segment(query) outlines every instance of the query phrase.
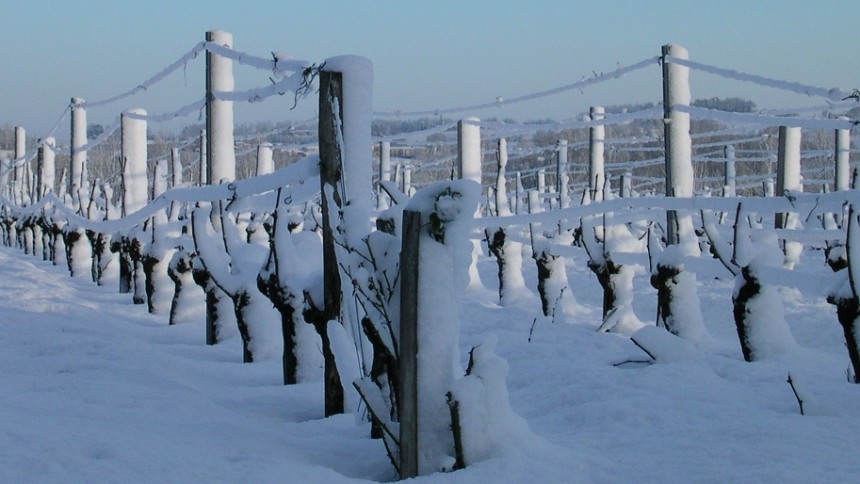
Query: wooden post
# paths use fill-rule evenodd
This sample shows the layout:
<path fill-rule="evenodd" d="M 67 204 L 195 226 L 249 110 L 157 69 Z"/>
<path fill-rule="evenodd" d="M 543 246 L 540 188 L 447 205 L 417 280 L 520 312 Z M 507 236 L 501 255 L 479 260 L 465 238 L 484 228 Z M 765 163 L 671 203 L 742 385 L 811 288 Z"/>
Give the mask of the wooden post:
<path fill-rule="evenodd" d="M 177 187 L 181 185 L 183 180 L 183 168 L 181 162 L 180 152 L 179 148 L 174 148 L 171 149 L 170 165 L 171 169 L 171 187 Z"/>
<path fill-rule="evenodd" d="M 567 173 L 568 151 L 568 141 L 563 139 L 558 141 L 556 147 L 556 166 L 557 170 L 556 185 L 556 190 L 559 195 L 559 201 L 561 209 L 568 208 L 570 203 L 568 189 L 568 177 Z"/>
<path fill-rule="evenodd" d="M 206 115 L 208 184 L 218 184 L 224 181 L 234 181 L 236 176 L 233 125 L 233 102 L 214 99 L 214 92 L 218 91 L 225 92 L 234 90 L 234 81 L 231 60 L 211 52 L 207 50 L 206 57 Z M 206 32 L 206 41 L 233 48 L 233 34 L 224 31 L 217 30 Z"/>
<path fill-rule="evenodd" d="M 400 461 L 399 466 L 401 479 L 418 476 L 418 402 L 417 355 L 419 350 L 417 334 L 418 308 L 419 244 L 421 225 L 421 212 L 403 210 L 402 248 L 400 258 L 400 286 L 401 294 L 399 375 L 400 379 L 400 393 L 398 401 L 398 413 L 400 420 Z"/>
<path fill-rule="evenodd" d="M 622 173 L 621 177 L 620 198 L 632 198 L 632 174 L 630 171 Z"/>
<path fill-rule="evenodd" d="M 379 146 L 380 159 L 379 168 L 379 181 L 391 181 L 391 168 L 390 145 L 390 141 L 380 141 Z M 378 210 L 385 210 L 390 206 L 387 194 L 381 188 L 377 188 L 377 206 Z"/>
<path fill-rule="evenodd" d="M 339 207 L 343 202 L 339 188 L 342 178 L 343 154 L 340 149 L 337 130 L 342 125 L 335 116 L 335 112 L 340 112 L 340 119 L 343 119 L 343 84 L 342 73 L 331 71 L 320 71 L 319 128 L 320 178 L 322 195 L 321 201 L 323 240 L 323 257 L 324 299 L 323 317 L 326 321 L 339 320 L 341 311 L 341 280 L 332 225 L 337 222 L 331 218 L 332 208 L 327 195 L 330 191 L 334 203 Z M 340 382 L 333 355 L 329 347 L 326 327 L 316 327 L 323 341 L 324 369 L 325 417 L 344 412 L 344 391 Z"/>
<path fill-rule="evenodd" d="M 84 175 L 87 156 L 87 151 L 80 149 L 87 144 L 86 128 L 87 124 L 86 110 L 83 106 L 85 100 L 78 98 L 71 98 L 71 134 L 70 157 L 70 169 L 67 178 L 67 188 L 68 192 L 73 198 L 77 198 L 77 193 L 79 188 L 85 185 Z"/>
<path fill-rule="evenodd" d="M 480 185 L 482 184 L 482 164 L 480 131 L 479 120 L 478 118 L 471 117 L 463 119 L 458 122 L 458 172 L 460 179 L 467 179 L 475 181 Z"/>
<path fill-rule="evenodd" d="M 802 191 L 800 171 L 801 171 L 801 130 L 797 127 L 780 126 L 779 130 L 776 189 L 776 196 L 784 196 L 786 191 Z M 789 228 L 789 213 L 777 213 L 775 217 L 775 228 Z"/>
<path fill-rule="evenodd" d="M 693 193 L 694 176 L 692 166 L 690 127 L 690 115 L 673 109 L 675 105 L 689 106 L 691 99 L 689 80 L 689 68 L 671 63 L 666 57 L 675 57 L 688 60 L 689 55 L 686 49 L 677 45 L 663 45 L 662 51 L 664 126 L 664 141 L 666 184 L 666 197 L 691 197 Z M 679 244 L 679 224 L 675 210 L 668 210 L 667 215 L 667 244 Z"/>
<path fill-rule="evenodd" d="M 851 181 L 850 170 L 850 130 L 846 129 L 837 129 L 835 132 L 835 151 L 834 155 L 835 163 L 835 181 L 834 185 L 835 191 L 849 190 Z"/>
<path fill-rule="evenodd" d="M 267 174 L 274 172 L 273 151 L 273 145 L 270 143 L 263 143 L 258 146 L 257 153 L 256 176 Z"/>
<path fill-rule="evenodd" d="M 546 170 L 542 168 L 538 170 L 537 179 L 537 189 L 540 194 L 546 193 Z M 543 165 L 545 158 L 539 155 L 538 160 L 539 165 Z"/>
<path fill-rule="evenodd" d="M 408 195 L 412 188 L 411 171 L 411 167 L 405 167 L 403 171 L 403 193 Z"/>
<path fill-rule="evenodd" d="M 497 178 L 495 188 L 495 196 L 496 214 L 499 216 L 507 216 L 511 215 L 506 186 L 506 168 L 508 160 L 507 144 L 505 138 L 500 138 L 497 143 L 498 148 L 497 155 Z"/>
<path fill-rule="evenodd" d="M 589 189 L 593 201 L 602 199 L 602 192 L 605 179 L 604 170 L 604 150 L 605 128 L 602 124 L 589 128 L 589 165 L 588 169 L 589 179 Z M 590 117 L 592 121 L 596 121 L 604 119 L 605 112 L 603 107 L 599 106 L 594 106 L 590 108 Z"/>
<path fill-rule="evenodd" d="M 724 148 L 725 166 L 724 177 L 724 197 L 736 197 L 736 168 L 735 163 L 736 159 L 735 154 L 735 149 L 733 145 L 726 145 Z"/>
<path fill-rule="evenodd" d="M 26 140 L 25 129 L 19 125 L 14 128 L 14 142 L 15 144 L 14 157 L 16 161 L 13 178 L 13 200 L 19 205 L 24 205 L 24 195 L 26 183 L 25 180 L 24 159 L 26 156 Z"/>
<path fill-rule="evenodd" d="M 522 192 L 524 191 L 522 181 L 522 175 L 520 171 L 516 171 L 516 176 L 515 199 L 514 214 L 521 214 L 521 208 Z"/>
<path fill-rule="evenodd" d="M 145 117 L 146 113 L 143 109 L 133 109 L 121 114 L 121 142 L 122 164 L 123 168 L 122 175 L 123 196 L 122 203 L 122 216 L 127 216 L 138 211 L 146 205 L 148 200 L 147 159 L 147 121 L 139 117 Z"/>
<path fill-rule="evenodd" d="M 207 132 L 205 129 L 201 129 L 199 136 L 199 143 L 200 147 L 199 152 L 199 162 L 198 185 L 203 186 L 209 184 L 208 171 L 208 153 L 207 146 L 208 148 Z"/>
<path fill-rule="evenodd" d="M 47 139 L 43 144 L 40 139 L 40 142 L 37 153 L 36 182 L 36 189 L 34 201 L 38 201 L 46 192 L 43 187 L 45 184 L 45 179 L 48 177 L 46 173 L 46 167 L 47 163 L 46 158 L 51 157 L 50 163 L 53 165 L 53 152 L 50 146 L 47 146 Z"/>

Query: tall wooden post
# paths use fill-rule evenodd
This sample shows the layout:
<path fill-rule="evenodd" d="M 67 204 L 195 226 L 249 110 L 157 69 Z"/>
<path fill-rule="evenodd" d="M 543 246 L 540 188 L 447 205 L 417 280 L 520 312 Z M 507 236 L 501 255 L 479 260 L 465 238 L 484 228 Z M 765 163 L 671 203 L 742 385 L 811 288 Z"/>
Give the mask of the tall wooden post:
<path fill-rule="evenodd" d="M 122 178 L 123 193 L 122 206 L 122 215 L 126 216 L 136 212 L 145 206 L 148 200 L 147 157 L 147 120 L 139 118 L 145 117 L 146 113 L 143 109 L 133 109 L 121 114 L 121 149 L 123 165 Z"/>
<path fill-rule="evenodd" d="M 273 145 L 270 143 L 263 143 L 258 146 L 257 152 L 256 175 L 258 176 L 271 173 L 274 171 L 273 152 Z"/>
<path fill-rule="evenodd" d="M 797 127 L 780 126 L 779 130 L 776 189 L 776 196 L 784 196 L 786 191 L 802 191 L 801 176 L 801 129 Z M 778 213 L 775 217 L 775 228 L 789 228 L 789 213 Z"/>
<path fill-rule="evenodd" d="M 403 213 L 402 246 L 400 257 L 400 286 L 401 294 L 399 375 L 400 379 L 400 394 L 398 400 L 398 414 L 400 421 L 400 460 L 399 467 L 401 479 L 418 476 L 418 380 L 417 376 L 418 332 L 417 325 L 419 300 L 418 296 L 419 256 L 419 244 L 421 225 L 421 212 L 406 210 Z"/>
<path fill-rule="evenodd" d="M 604 150 L 605 128 L 602 124 L 589 127 L 589 189 L 593 200 L 600 200 L 602 197 L 602 192 L 605 179 L 604 170 Z M 592 121 L 598 121 L 604 119 L 605 112 L 603 107 L 599 106 L 594 106 L 590 108 L 590 117 Z"/>
<path fill-rule="evenodd" d="M 199 143 L 200 147 L 199 152 L 199 163 L 198 184 L 201 186 L 206 185 L 210 183 L 208 176 L 208 149 L 207 130 L 201 129 L 199 136 Z"/>
<path fill-rule="evenodd" d="M 208 180 L 209 184 L 218 184 L 224 181 L 234 181 L 236 174 L 236 166 L 234 146 L 233 119 L 233 101 L 216 100 L 213 93 L 217 91 L 224 92 L 233 91 L 235 85 L 232 68 L 232 60 L 211 52 L 207 51 L 206 56 L 206 106 L 207 158 Z M 225 31 L 215 30 L 206 33 L 206 41 L 233 48 L 233 35 Z"/>
<path fill-rule="evenodd" d="M 662 50 L 664 126 L 665 171 L 666 175 L 666 197 L 691 197 L 693 193 L 694 177 L 692 166 L 690 127 L 690 114 L 673 109 L 675 105 L 689 106 L 691 101 L 689 78 L 689 68 L 672 63 L 666 58 L 670 56 L 688 60 L 689 55 L 686 49 L 677 45 L 663 45 Z M 676 211 L 669 210 L 667 214 L 667 244 L 679 244 L 679 223 Z"/>
<path fill-rule="evenodd" d="M 13 178 L 13 184 L 14 188 L 13 195 L 13 199 L 19 206 L 24 204 L 25 187 L 26 185 L 25 176 L 25 163 L 24 159 L 26 156 L 26 140 L 25 129 L 19 125 L 14 128 L 14 142 L 15 144 L 14 157 L 16 161 Z"/>
<path fill-rule="evenodd" d="M 471 117 L 463 119 L 458 122 L 458 172 L 460 179 L 467 179 L 475 181 L 480 185 L 482 184 L 482 170 L 480 128 L 478 118 Z"/>
<path fill-rule="evenodd" d="M 343 154 L 340 148 L 337 130 L 342 126 L 343 112 L 343 73 L 331 71 L 320 71 L 319 117 L 319 134 L 320 176 L 322 196 L 323 260 L 324 294 L 323 325 L 332 320 L 339 320 L 341 312 L 341 280 L 333 231 L 333 224 L 338 222 L 331 217 L 332 208 L 328 205 L 332 201 L 339 207 L 344 203 L 339 188 L 342 178 Z M 344 390 L 341 385 L 334 358 L 327 335 L 327 329 L 318 325 L 317 330 L 323 340 L 325 409 L 325 417 L 344 412 Z M 336 117 L 334 113 L 339 113 L 341 118 Z M 328 197 L 329 192 L 333 200 Z"/>
<path fill-rule="evenodd" d="M 37 200 L 49 193 L 54 192 L 55 174 L 55 139 L 52 137 L 47 137 L 40 145 L 38 155 L 37 184 Z"/>
<path fill-rule="evenodd" d="M 725 166 L 724 177 L 724 197 L 732 197 L 736 196 L 736 168 L 735 164 L 736 160 L 735 153 L 735 149 L 733 145 L 726 145 L 724 148 Z"/>
<path fill-rule="evenodd" d="M 391 181 L 391 168 L 390 145 L 390 141 L 380 141 L 379 146 L 380 159 L 379 168 L 379 181 Z M 389 208 L 389 201 L 387 196 L 381 188 L 378 188 L 377 199 L 377 206 L 378 210 L 384 210 Z"/>
<path fill-rule="evenodd" d="M 836 191 L 846 190 L 850 189 L 851 178 L 850 171 L 850 130 L 846 129 L 837 129 L 835 132 L 835 151 L 834 155 L 835 165 L 835 180 L 834 187 Z"/>
<path fill-rule="evenodd" d="M 68 176 L 67 187 L 68 192 L 73 198 L 77 198 L 77 192 L 80 187 L 85 186 L 86 182 L 83 178 L 85 170 L 85 166 L 87 155 L 86 151 L 81 148 L 87 144 L 87 138 L 86 133 L 87 121 L 86 110 L 84 107 L 84 100 L 79 98 L 71 98 L 71 133 L 70 156 L 70 168 Z"/>
<path fill-rule="evenodd" d="M 556 150 L 556 166 L 557 170 L 556 185 L 556 190 L 559 195 L 559 201 L 561 208 L 568 208 L 570 204 L 570 199 L 568 191 L 568 176 L 567 172 L 568 154 L 568 141 L 563 139 L 557 141 Z"/>
<path fill-rule="evenodd" d="M 632 173 L 628 171 L 623 173 L 621 177 L 620 198 L 632 198 L 632 185 L 631 187 L 632 179 Z"/>

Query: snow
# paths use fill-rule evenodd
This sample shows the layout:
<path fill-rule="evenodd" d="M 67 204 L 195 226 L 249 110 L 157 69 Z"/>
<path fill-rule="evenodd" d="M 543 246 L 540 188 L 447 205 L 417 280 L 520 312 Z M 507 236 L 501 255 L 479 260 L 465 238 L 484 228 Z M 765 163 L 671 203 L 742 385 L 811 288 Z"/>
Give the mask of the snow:
<path fill-rule="evenodd" d="M 42 145 L 43 149 L 43 153 L 41 161 L 40 172 L 40 177 L 39 198 L 44 194 L 53 191 L 55 186 L 55 149 L 56 143 L 54 137 L 50 137 L 45 139 Z"/>
<path fill-rule="evenodd" d="M 243 366 L 238 334 L 216 347 L 203 344 L 203 318 L 168 327 L 164 315 L 153 316 L 110 287 L 96 287 L 86 279 L 70 279 L 63 267 L 55 267 L 7 248 L 0 248 L 0 349 L 0 480 L 4 482 L 174 482 L 178 481 L 347 482 L 395 478 L 380 441 L 369 440 L 369 426 L 348 415 L 323 420 L 321 375 L 289 387 L 282 386 L 278 356 Z M 519 449 L 511 438 L 502 440 L 512 448 L 484 447 L 490 457 L 460 471 L 418 478 L 426 482 L 714 481 L 851 482 L 857 475 L 850 443 L 860 430 L 858 388 L 844 380 L 847 357 L 833 307 L 803 293 L 779 291 L 784 317 L 801 349 L 753 363 L 742 361 L 731 317 L 732 280 L 708 278 L 697 281 L 706 328 L 715 340 L 712 347 L 690 351 L 689 347 L 645 368 L 613 367 L 620 361 L 648 359 L 627 337 L 595 333 L 602 295 L 581 254 L 566 265 L 577 300 L 595 317 L 561 316 L 555 323 L 536 326 L 529 344 L 529 328 L 538 309 L 530 302 L 504 308 L 468 293 L 455 315 L 460 323 L 457 367 L 463 369 L 469 347 L 498 338 L 494 353 L 508 361 L 507 387 L 510 409 L 523 418 L 534 437 Z M 634 310 L 643 317 L 655 314 L 656 297 L 644 273 L 634 275 Z M 786 379 L 789 371 L 811 406 L 809 415 L 802 417 Z M 683 347 L 650 329 L 661 354 Z M 495 261 L 483 257 L 478 265 L 488 283 L 495 280 Z M 804 253 L 800 266 L 820 266 L 819 254 Z M 525 265 L 526 282 L 534 288 L 534 267 Z M 499 424 L 524 431 L 520 421 L 513 419 Z M 489 367 L 497 379 L 503 364 Z"/>

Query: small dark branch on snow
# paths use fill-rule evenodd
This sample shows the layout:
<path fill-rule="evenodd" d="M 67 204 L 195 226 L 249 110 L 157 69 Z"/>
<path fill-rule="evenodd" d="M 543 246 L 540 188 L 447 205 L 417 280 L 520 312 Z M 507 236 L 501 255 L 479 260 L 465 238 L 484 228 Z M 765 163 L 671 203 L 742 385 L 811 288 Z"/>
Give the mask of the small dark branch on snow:
<path fill-rule="evenodd" d="M 460 424 L 459 411 L 459 401 L 453 399 L 452 393 L 449 391 L 446 396 L 451 415 L 451 425 L 454 442 L 455 452 L 455 464 L 453 470 L 457 470 L 466 468 L 463 450 L 462 436 Z"/>
<path fill-rule="evenodd" d="M 801 415 L 805 415 L 804 408 L 804 402 L 799 395 L 797 389 L 796 389 L 794 380 L 792 378 L 790 372 L 787 378 L 787 382 L 791 387 L 799 406 L 800 412 Z"/>

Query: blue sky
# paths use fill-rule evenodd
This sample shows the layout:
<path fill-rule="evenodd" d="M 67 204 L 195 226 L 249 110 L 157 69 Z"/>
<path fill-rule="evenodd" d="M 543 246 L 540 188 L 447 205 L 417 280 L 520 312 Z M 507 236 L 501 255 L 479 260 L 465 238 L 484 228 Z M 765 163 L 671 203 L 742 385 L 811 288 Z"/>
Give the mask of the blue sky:
<path fill-rule="evenodd" d="M 0 0 L 2 18 L 0 60 L 0 124 L 23 125 L 33 137 L 48 130 L 73 95 L 94 101 L 126 91 L 169 64 L 202 39 L 206 30 L 221 29 L 233 32 L 236 49 L 266 57 L 271 50 L 288 52 L 297 58 L 318 62 L 335 55 L 356 54 L 370 58 L 375 66 L 374 107 L 378 110 L 426 110 L 487 102 L 551 88 L 658 55 L 662 44 L 675 43 L 688 47 L 692 60 L 776 78 L 849 90 L 860 86 L 860 64 L 857 59 L 855 1 L 590 1 L 348 1 L 257 1 L 243 7 L 236 1 L 147 0 L 99 1 Z M 660 72 L 656 66 L 608 84 L 532 102 L 473 113 L 479 117 L 570 118 L 590 106 L 661 100 Z M 108 124 L 124 109 L 142 107 L 153 113 L 169 111 L 203 97 L 202 59 L 198 59 L 143 95 L 89 112 L 90 121 Z M 801 96 L 776 92 L 694 71 L 692 78 L 693 97 L 745 96 L 763 107 L 792 107 L 821 103 Z M 316 100 L 308 99 L 295 111 L 288 111 L 293 100 L 281 98 L 258 105 L 236 105 L 237 122 L 290 119 L 303 120 L 313 116 Z M 267 74 L 236 65 L 237 88 L 244 89 L 267 84 Z"/>

